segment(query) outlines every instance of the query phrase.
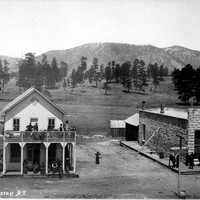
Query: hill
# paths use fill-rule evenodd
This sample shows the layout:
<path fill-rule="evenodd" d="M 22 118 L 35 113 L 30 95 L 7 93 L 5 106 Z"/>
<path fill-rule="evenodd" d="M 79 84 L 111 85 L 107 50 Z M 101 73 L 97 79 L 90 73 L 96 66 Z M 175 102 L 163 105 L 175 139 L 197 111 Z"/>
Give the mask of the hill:
<path fill-rule="evenodd" d="M 8 61 L 9 65 L 8 64 L 9 72 L 17 72 L 18 71 L 18 67 L 17 66 L 18 62 L 20 59 L 21 58 L 17 58 L 6 56 L 0 55 L 0 59 L 3 61 L 5 59 Z"/>
<path fill-rule="evenodd" d="M 175 57 L 178 61 L 179 62 L 185 64 L 190 64 L 194 67 L 196 68 L 200 66 L 200 51 L 192 50 L 184 47 L 178 46 L 171 46 L 173 47 L 164 48 L 164 49 L 167 53 L 173 57 Z"/>
<path fill-rule="evenodd" d="M 122 63 L 126 61 L 130 61 L 133 62 L 135 58 L 139 58 L 145 60 L 146 66 L 150 63 L 156 62 L 160 64 L 165 64 L 163 65 L 168 67 L 171 72 L 175 68 L 181 68 L 190 62 L 195 68 L 200 66 L 200 51 L 198 51 L 179 46 L 175 46 L 164 48 L 160 48 L 150 45 L 139 45 L 120 43 L 89 43 L 83 45 L 68 49 L 64 50 L 54 50 L 43 53 L 47 55 L 48 62 L 51 62 L 54 56 L 60 64 L 61 61 L 67 62 L 69 66 L 69 70 L 72 70 L 73 68 L 77 68 L 80 62 L 80 58 L 83 56 L 87 57 L 88 61 L 87 62 L 88 66 L 90 66 L 94 57 L 97 57 L 99 61 L 99 64 L 103 64 L 105 65 L 110 61 L 114 60 L 119 63 Z M 0 56 L 0 60 L 6 58 L 10 64 L 9 67 L 10 71 L 17 71 L 17 63 L 19 60 L 19 58 L 14 58 L 6 56 Z M 40 55 L 35 58 L 40 61 L 43 55 Z"/>
<path fill-rule="evenodd" d="M 83 56 L 87 57 L 88 61 L 87 60 L 88 66 L 90 66 L 94 57 L 97 57 L 99 61 L 99 64 L 106 64 L 110 61 L 114 60 L 120 63 L 127 61 L 133 62 L 135 58 L 139 58 L 144 60 L 146 64 L 156 62 L 160 64 L 164 64 L 166 66 L 171 70 L 176 67 L 176 68 L 180 68 L 185 64 L 174 56 L 171 55 L 164 49 L 149 45 L 134 45 L 118 43 L 89 43 L 91 44 L 86 44 L 73 48 L 65 50 L 55 50 L 46 52 L 47 57 L 50 62 L 54 56 L 59 61 L 57 62 L 64 61 L 69 64 L 70 69 L 76 68 L 80 62 L 80 58 Z M 41 54 L 37 59 L 41 60 Z"/>

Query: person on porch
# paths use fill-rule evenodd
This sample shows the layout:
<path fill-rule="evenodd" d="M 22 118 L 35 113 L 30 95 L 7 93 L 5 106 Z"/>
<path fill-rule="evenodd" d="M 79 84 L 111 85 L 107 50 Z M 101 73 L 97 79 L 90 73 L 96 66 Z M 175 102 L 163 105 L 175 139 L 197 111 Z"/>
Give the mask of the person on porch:
<path fill-rule="evenodd" d="M 64 131 L 64 129 L 63 124 L 60 124 L 59 131 Z"/>
<path fill-rule="evenodd" d="M 38 131 L 38 126 L 37 121 L 33 127 L 33 130 L 36 131 Z"/>
<path fill-rule="evenodd" d="M 29 125 L 26 126 L 26 131 L 32 131 L 33 127 L 30 121 Z"/>
<path fill-rule="evenodd" d="M 69 122 L 70 121 L 66 120 L 63 127 L 65 132 L 66 131 L 69 129 Z"/>

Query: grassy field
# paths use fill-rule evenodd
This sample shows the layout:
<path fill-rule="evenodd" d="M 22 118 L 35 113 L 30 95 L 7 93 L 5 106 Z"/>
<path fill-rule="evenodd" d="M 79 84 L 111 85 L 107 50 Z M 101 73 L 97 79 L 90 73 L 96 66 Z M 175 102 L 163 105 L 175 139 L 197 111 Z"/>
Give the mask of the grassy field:
<path fill-rule="evenodd" d="M 76 127 L 79 134 L 93 135 L 97 134 L 101 134 L 106 135 L 109 131 L 109 121 L 112 119 L 119 119 L 123 120 L 137 112 L 137 107 L 140 107 L 142 101 L 146 101 L 146 107 L 160 106 L 161 102 L 167 106 L 176 106 L 177 96 L 173 88 L 170 76 L 165 81 L 161 83 L 156 92 L 152 92 L 148 95 L 144 95 L 133 93 L 127 93 L 123 92 L 124 88 L 119 84 L 110 84 L 111 88 L 110 95 L 104 95 L 104 91 L 101 87 L 97 88 L 90 86 L 83 86 L 72 89 L 73 88 L 67 88 L 65 92 L 63 89 L 49 90 L 51 95 L 51 99 L 64 110 L 68 116 L 71 125 Z M 14 79 L 7 86 L 5 95 L 0 99 L 13 98 L 19 93 L 19 89 L 15 85 Z M 5 100 L 0 100 L 0 109 L 7 103 Z"/>

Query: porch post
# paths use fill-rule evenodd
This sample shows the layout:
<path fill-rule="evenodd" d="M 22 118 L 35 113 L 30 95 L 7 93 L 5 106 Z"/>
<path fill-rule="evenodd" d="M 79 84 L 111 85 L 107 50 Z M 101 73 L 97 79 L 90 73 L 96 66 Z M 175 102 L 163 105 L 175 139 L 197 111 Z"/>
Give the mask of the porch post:
<path fill-rule="evenodd" d="M 24 153 L 24 147 L 25 143 L 22 142 L 20 143 L 19 144 L 21 148 L 21 175 L 23 175 L 23 167 Z"/>
<path fill-rule="evenodd" d="M 64 142 L 61 143 L 63 151 L 62 157 L 63 155 L 62 161 L 63 159 L 63 164 L 62 162 L 63 166 L 63 173 L 65 173 L 65 149 L 66 143 Z"/>
<path fill-rule="evenodd" d="M 8 143 L 4 142 L 3 145 L 3 174 L 7 173 L 6 172 L 6 150 Z"/>
<path fill-rule="evenodd" d="M 74 142 L 73 144 L 73 171 L 75 174 L 76 170 L 76 146 Z"/>
<path fill-rule="evenodd" d="M 46 158 L 45 162 L 46 160 L 45 171 L 46 175 L 48 175 L 48 148 L 50 144 L 51 143 L 45 142 L 44 143 L 44 144 L 46 148 Z"/>

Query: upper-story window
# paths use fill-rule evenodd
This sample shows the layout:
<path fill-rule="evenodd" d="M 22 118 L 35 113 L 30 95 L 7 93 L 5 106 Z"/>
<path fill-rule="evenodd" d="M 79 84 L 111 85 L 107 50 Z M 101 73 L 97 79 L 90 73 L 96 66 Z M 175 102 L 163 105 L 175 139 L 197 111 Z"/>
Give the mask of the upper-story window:
<path fill-rule="evenodd" d="M 20 129 L 20 119 L 18 118 L 14 118 L 13 121 L 13 130 L 15 131 L 19 131 Z"/>
<path fill-rule="evenodd" d="M 49 118 L 48 121 L 48 130 L 52 130 L 55 129 L 55 118 Z"/>

